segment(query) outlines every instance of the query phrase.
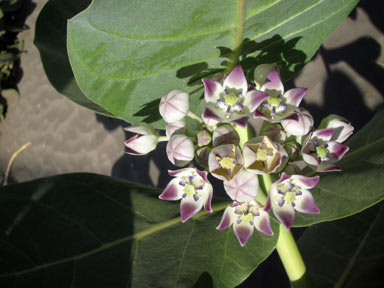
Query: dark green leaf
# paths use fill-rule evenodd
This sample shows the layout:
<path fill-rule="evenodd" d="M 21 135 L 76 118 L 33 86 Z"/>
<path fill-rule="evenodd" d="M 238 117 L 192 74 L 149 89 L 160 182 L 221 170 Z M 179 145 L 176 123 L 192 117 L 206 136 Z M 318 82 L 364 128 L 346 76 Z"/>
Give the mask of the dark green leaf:
<path fill-rule="evenodd" d="M 239 56 L 243 66 L 249 73 L 257 64 L 279 62 L 283 69 L 284 79 L 289 77 L 311 59 L 323 40 L 346 16 L 359 0 L 308 0 L 304 1 L 256 0 L 250 1 L 236 0 L 207 1 L 203 0 L 187 1 L 172 0 L 168 1 L 147 0 L 135 1 L 118 0 L 112 1 L 94 0 L 89 8 L 70 20 L 68 26 L 68 53 L 75 76 L 80 88 L 90 99 L 115 115 L 130 122 L 145 120 L 160 128 L 164 128 L 164 122 L 160 121 L 157 104 L 161 97 L 174 88 L 192 92 L 201 84 L 200 78 L 209 76 L 229 66 L 234 66 L 227 60 L 234 60 Z M 236 48 L 245 37 L 243 52 Z M 190 95 L 194 98 L 202 96 L 200 92 Z"/>
<path fill-rule="evenodd" d="M 246 246 L 241 248 L 232 230 L 219 231 L 215 229 L 227 204 L 220 201 L 214 201 L 212 215 L 203 211 L 182 225 L 179 216 L 179 203 L 159 200 L 159 190 L 104 176 L 88 174 L 69 174 L 3 187 L 0 192 L 0 220 L 1 234 L 0 247 L 1 287 L 166 287 L 192 287 L 196 282 L 209 280 L 217 287 L 234 287 L 244 280 L 274 249 L 278 235 L 278 226 L 273 222 L 273 228 L 276 234 L 272 237 L 255 232 Z"/>
<path fill-rule="evenodd" d="M 384 237 L 383 227 L 384 223 L 384 204 L 378 204 L 378 205 L 352 217 L 330 223 L 326 223 L 313 226 L 307 229 L 300 239 L 299 246 L 308 268 L 309 273 L 316 287 L 333 287 L 338 288 L 342 287 L 346 288 L 361 287 L 382 287 L 384 279 L 383 269 L 384 253 L 384 246 L 382 245 Z"/>
<path fill-rule="evenodd" d="M 317 187 L 311 190 L 320 209 L 320 215 L 298 214 L 295 221 L 295 226 L 307 226 L 315 223 L 343 218 L 361 211 L 384 199 L 384 131 L 381 126 L 384 122 L 384 109 L 382 108 L 376 114 L 372 120 L 346 143 L 351 149 L 340 163 L 343 172 L 325 173 L 320 175 L 321 179 Z"/>
<path fill-rule="evenodd" d="M 75 80 L 68 58 L 66 43 L 67 20 L 86 8 L 90 4 L 91 0 L 78 0 L 74 1 L 62 0 L 49 0 L 40 13 L 36 23 L 36 30 L 34 42 L 39 50 L 43 65 L 48 78 L 57 91 L 76 103 L 89 109 L 93 110 L 98 113 L 113 117 L 114 116 L 93 102 L 84 95 L 79 88 Z"/>

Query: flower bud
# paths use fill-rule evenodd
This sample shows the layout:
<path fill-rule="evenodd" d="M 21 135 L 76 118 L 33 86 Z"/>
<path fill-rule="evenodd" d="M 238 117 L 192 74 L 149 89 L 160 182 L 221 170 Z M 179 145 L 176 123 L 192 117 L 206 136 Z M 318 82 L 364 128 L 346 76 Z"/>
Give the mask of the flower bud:
<path fill-rule="evenodd" d="M 265 83 L 266 79 L 270 72 L 274 71 L 272 70 L 277 70 L 278 68 L 277 64 L 273 63 L 274 64 L 262 64 L 257 66 L 254 72 L 254 78 L 257 87 L 260 87 Z"/>
<path fill-rule="evenodd" d="M 198 146 L 200 147 L 208 145 L 211 141 L 212 138 L 209 132 L 205 130 L 203 130 L 199 132 L 196 137 L 197 137 Z"/>
<path fill-rule="evenodd" d="M 124 130 L 137 134 L 125 141 L 124 145 L 134 152 L 127 152 L 128 154 L 133 155 L 143 155 L 148 153 L 152 151 L 156 148 L 158 141 L 158 136 L 154 128 L 149 125 L 150 124 L 144 123 L 138 123 L 125 128 Z"/>
<path fill-rule="evenodd" d="M 161 98 L 159 109 L 160 113 L 163 118 L 167 123 L 171 123 L 180 120 L 185 117 L 189 110 L 189 94 L 185 92 L 177 90 L 172 90 L 166 95 Z"/>
<path fill-rule="evenodd" d="M 232 125 L 229 124 L 225 124 L 215 129 L 213 133 L 213 145 L 214 147 L 226 144 L 231 144 L 238 145 L 239 143 L 239 136 L 238 134 L 232 126 Z"/>
<path fill-rule="evenodd" d="M 169 139 L 172 135 L 172 134 L 176 133 L 180 134 L 184 133 L 186 129 L 185 128 L 186 124 L 184 119 L 170 123 L 166 126 L 166 135 Z"/>
<path fill-rule="evenodd" d="M 297 136 L 301 136 L 305 135 L 309 132 L 312 127 L 314 122 L 312 117 L 310 113 L 307 111 L 303 109 L 299 108 L 294 111 L 291 115 L 281 120 L 281 123 L 285 131 L 292 135 Z"/>
<path fill-rule="evenodd" d="M 196 151 L 196 156 L 195 161 L 196 159 L 197 164 L 206 169 L 208 169 L 208 163 L 209 155 L 211 151 L 212 150 L 208 147 L 206 146 L 201 148 Z"/>
<path fill-rule="evenodd" d="M 173 164 L 180 167 L 187 165 L 191 161 L 193 160 L 194 156 L 194 145 L 190 139 L 186 135 L 178 134 L 173 134 L 167 144 L 166 151 L 169 161 Z"/>
<path fill-rule="evenodd" d="M 320 124 L 319 129 L 329 128 L 333 128 L 334 130 L 331 140 L 336 142 L 341 143 L 348 139 L 353 132 L 354 128 L 349 121 L 348 121 L 340 116 L 333 114 L 331 114 L 322 120 Z"/>

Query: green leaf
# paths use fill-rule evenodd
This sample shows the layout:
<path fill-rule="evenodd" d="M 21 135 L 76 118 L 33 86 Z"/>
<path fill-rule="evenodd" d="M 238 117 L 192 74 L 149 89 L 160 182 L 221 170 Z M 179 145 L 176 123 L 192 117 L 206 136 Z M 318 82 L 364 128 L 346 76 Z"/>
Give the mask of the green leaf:
<path fill-rule="evenodd" d="M 220 221 L 223 211 L 228 203 L 215 200 L 212 214 L 201 212 L 185 223 L 181 223 L 179 215 L 179 202 L 162 201 L 158 199 L 160 190 L 100 175 L 86 174 L 68 174 L 2 187 L 0 193 L 0 224 L 1 234 L 0 247 L 1 253 L 0 264 L 1 270 L 0 287 L 60 287 L 98 287 L 191 287 L 200 279 L 211 279 L 215 287 L 234 287 L 244 280 L 274 249 L 278 235 L 278 225 L 273 222 L 274 237 L 267 236 L 256 231 L 245 247 L 241 247 L 234 235 L 233 230 L 219 231 L 215 229 Z"/>
<path fill-rule="evenodd" d="M 324 173 L 320 175 L 321 179 L 319 183 L 315 188 L 311 190 L 317 204 L 320 209 L 320 214 L 316 215 L 302 214 L 297 214 L 295 221 L 295 226 L 307 226 L 315 223 L 343 218 L 359 212 L 384 199 L 384 131 L 381 126 L 384 121 L 384 108 L 381 108 L 369 123 L 348 141 L 346 145 L 350 147 L 350 151 L 344 157 L 340 163 L 343 172 Z"/>
<path fill-rule="evenodd" d="M 34 42 L 39 51 L 45 71 L 49 80 L 57 91 L 76 103 L 98 113 L 113 117 L 112 114 L 93 102 L 82 93 L 75 80 L 68 58 L 66 43 L 67 20 L 86 8 L 90 4 L 91 0 L 78 0 L 74 1 L 60 0 L 49 0 L 41 11 L 36 22 L 36 30 Z"/>
<path fill-rule="evenodd" d="M 187 1 L 172 0 L 160 2 L 156 0 L 129 1 L 123 0 L 108 1 L 94 0 L 89 8 L 70 20 L 68 26 L 68 53 L 77 83 L 81 89 L 90 99 L 115 115 L 130 122 L 144 121 L 151 122 L 158 128 L 164 128 L 165 123 L 160 120 L 157 104 L 160 98 L 172 89 L 184 90 L 190 93 L 201 86 L 200 78 L 209 76 L 235 64 L 230 62 L 240 56 L 241 63 L 247 70 L 254 69 L 257 64 L 279 62 L 283 69 L 283 78 L 288 78 L 310 60 L 326 36 L 343 20 L 359 0 L 309 0 L 305 1 L 255 0 L 251 1 L 237 0 L 207 1 L 203 0 Z M 194 102 L 198 102 L 203 91 L 190 94 Z M 238 49 L 244 38 L 244 50 Z"/>
<path fill-rule="evenodd" d="M 333 287 L 338 288 L 342 287 L 346 288 L 361 287 L 381 287 L 384 280 L 384 274 L 382 273 L 384 249 L 382 244 L 384 236 L 383 230 L 384 220 L 384 204 L 378 204 L 378 205 L 352 217 L 330 223 L 326 223 L 310 227 L 305 232 L 301 237 L 298 244 L 302 253 L 308 269 L 309 274 L 313 281 L 316 287 Z"/>

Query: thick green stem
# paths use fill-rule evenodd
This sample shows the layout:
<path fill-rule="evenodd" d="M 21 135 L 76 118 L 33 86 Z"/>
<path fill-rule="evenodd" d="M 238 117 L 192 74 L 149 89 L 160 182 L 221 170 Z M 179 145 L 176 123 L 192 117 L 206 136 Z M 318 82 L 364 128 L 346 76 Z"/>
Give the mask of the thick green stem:
<path fill-rule="evenodd" d="M 283 265 L 287 273 L 288 277 L 291 282 L 296 281 L 300 279 L 305 275 L 306 269 L 305 265 L 299 250 L 291 232 L 286 230 L 283 225 L 280 224 L 279 237 L 276 249 L 279 255 Z M 262 175 L 263 180 L 265 192 L 269 191 L 272 181 L 270 175 Z"/>
<path fill-rule="evenodd" d="M 230 62 L 227 68 L 227 72 L 230 72 L 236 65 L 238 61 L 238 59 L 241 54 L 244 34 L 245 20 L 246 0 L 237 0 L 237 6 L 236 21 L 234 29 L 233 44 L 234 49 L 233 50 L 229 57 Z"/>

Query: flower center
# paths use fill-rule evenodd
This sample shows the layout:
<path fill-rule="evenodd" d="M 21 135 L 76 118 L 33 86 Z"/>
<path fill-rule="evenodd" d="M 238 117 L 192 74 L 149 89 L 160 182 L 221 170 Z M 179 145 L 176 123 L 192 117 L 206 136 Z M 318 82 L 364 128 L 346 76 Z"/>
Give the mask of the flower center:
<path fill-rule="evenodd" d="M 269 95 L 269 97 L 260 105 L 258 109 L 264 114 L 271 117 L 273 120 L 277 113 L 282 113 L 287 109 L 287 105 L 285 104 L 285 100 L 279 92 L 274 90 L 268 90 L 266 91 Z"/>
<path fill-rule="evenodd" d="M 229 157 L 225 157 L 223 158 L 219 161 L 219 165 L 220 164 L 222 168 L 227 169 L 232 169 L 233 167 L 233 165 L 234 159 Z"/>
<path fill-rule="evenodd" d="M 243 100 L 243 95 L 241 91 L 236 93 L 232 92 L 228 92 L 228 90 L 224 88 L 224 92 L 223 95 L 221 95 L 220 99 L 217 100 L 217 107 L 218 107 L 225 111 L 226 116 L 224 117 L 229 118 L 232 114 L 234 112 L 242 112 L 243 110 L 243 105 L 241 104 Z"/>
<path fill-rule="evenodd" d="M 259 210 L 259 208 L 255 205 L 251 203 L 247 202 L 244 203 L 235 207 L 235 209 L 234 213 L 236 214 L 237 218 L 236 223 L 239 224 L 243 222 L 245 223 L 249 223 L 250 225 L 254 225 L 254 217 L 256 217 L 260 215 Z"/>
<path fill-rule="evenodd" d="M 301 196 L 302 194 L 301 187 L 293 184 L 292 182 L 287 182 L 285 183 L 281 183 L 281 184 L 277 186 L 277 189 L 278 193 L 275 199 L 278 205 L 281 207 L 286 204 L 295 207 L 295 201 L 297 200 L 297 196 Z"/>
<path fill-rule="evenodd" d="M 184 187 L 183 190 L 184 192 L 182 196 L 183 198 L 188 197 L 192 197 L 197 202 L 202 195 L 202 191 L 204 187 L 205 183 L 201 178 L 201 177 L 195 174 L 194 174 L 190 176 L 183 176 L 179 182 L 180 186 Z"/>
<path fill-rule="evenodd" d="M 323 146 L 320 146 L 316 147 L 316 152 L 319 157 L 323 159 L 327 156 L 328 152 L 329 152 L 328 149 Z"/>
<path fill-rule="evenodd" d="M 281 102 L 281 98 L 280 100 L 279 98 L 274 96 L 270 96 L 267 100 L 267 101 L 269 105 L 269 106 L 277 108 L 277 106 L 278 108 Z"/>
<path fill-rule="evenodd" d="M 226 95 L 225 94 L 224 99 L 226 104 L 229 105 L 233 106 L 237 103 L 238 99 L 236 95 L 234 93 L 230 93 Z"/>

